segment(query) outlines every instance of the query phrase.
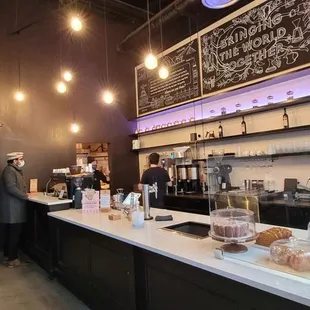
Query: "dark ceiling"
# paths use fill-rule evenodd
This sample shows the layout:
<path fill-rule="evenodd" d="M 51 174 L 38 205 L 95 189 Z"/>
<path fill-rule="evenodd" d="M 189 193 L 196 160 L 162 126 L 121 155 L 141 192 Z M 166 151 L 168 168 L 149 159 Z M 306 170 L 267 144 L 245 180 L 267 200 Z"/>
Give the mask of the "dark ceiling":
<path fill-rule="evenodd" d="M 161 48 L 161 30 L 160 26 L 162 21 L 162 29 L 164 49 L 169 47 L 186 38 L 192 34 L 208 26 L 254 0 L 241 0 L 234 5 L 225 9 L 215 10 L 208 9 L 202 5 L 201 0 L 150 0 L 151 36 L 153 45 L 159 52 Z M 127 37 L 119 45 L 119 50 L 128 51 L 140 52 L 147 46 L 148 38 L 147 9 L 147 0 L 95 0 L 91 0 L 92 7 L 98 7 L 104 5 L 105 1 L 108 12 L 124 22 L 134 24 L 136 29 L 133 33 L 129 33 Z M 162 19 L 155 17 L 159 15 L 160 10 L 166 10 L 166 13 L 162 15 Z"/>
<path fill-rule="evenodd" d="M 207 8 L 202 5 L 201 0 L 150 0 L 151 35 L 151 39 L 154 50 L 159 52 L 161 49 L 161 28 L 164 49 L 169 47 L 217 21 L 238 9 L 256 0 L 241 0 L 234 5 L 224 9 L 213 10 Z M 131 25 L 129 28 L 134 30 L 129 30 L 128 35 L 118 46 L 118 51 L 128 51 L 141 53 L 148 45 L 147 1 L 148 0 L 58 0 L 61 5 L 67 6 L 79 4 L 87 6 L 95 13 L 103 16 L 105 8 L 109 18 L 112 18 Z M 160 19 L 161 13 L 158 11 L 165 12 Z"/>

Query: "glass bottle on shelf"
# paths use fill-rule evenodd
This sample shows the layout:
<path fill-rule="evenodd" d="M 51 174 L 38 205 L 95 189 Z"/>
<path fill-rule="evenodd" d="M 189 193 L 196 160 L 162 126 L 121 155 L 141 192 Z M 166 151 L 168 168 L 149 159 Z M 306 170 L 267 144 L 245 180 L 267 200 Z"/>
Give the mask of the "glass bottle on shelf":
<path fill-rule="evenodd" d="M 242 116 L 241 129 L 242 134 L 245 135 L 247 132 L 246 127 L 246 123 L 244 117 L 245 116 Z"/>
<path fill-rule="evenodd" d="M 283 121 L 283 127 L 285 128 L 289 128 L 289 119 L 288 115 L 286 111 L 286 108 L 284 108 Z"/>
<path fill-rule="evenodd" d="M 274 96 L 270 95 L 267 97 L 268 103 L 268 105 L 275 103 L 273 101 L 273 97 Z"/>
<path fill-rule="evenodd" d="M 223 136 L 223 128 L 220 120 L 219 123 L 218 132 L 219 138 L 222 138 Z"/>
<path fill-rule="evenodd" d="M 294 98 L 294 92 L 292 91 L 288 91 L 287 94 L 287 100 L 293 100 Z"/>
<path fill-rule="evenodd" d="M 259 106 L 258 105 L 258 101 L 259 100 L 255 99 L 252 101 L 253 107 L 254 108 L 258 108 Z"/>

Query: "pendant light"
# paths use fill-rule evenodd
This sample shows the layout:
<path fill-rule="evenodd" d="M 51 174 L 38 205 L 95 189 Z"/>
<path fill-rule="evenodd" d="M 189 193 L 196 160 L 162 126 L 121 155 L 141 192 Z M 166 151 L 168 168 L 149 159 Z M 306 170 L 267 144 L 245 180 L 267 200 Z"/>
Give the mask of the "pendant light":
<path fill-rule="evenodd" d="M 56 86 L 57 91 L 61 94 L 63 94 L 67 91 L 67 87 L 65 83 L 61 81 L 62 82 L 57 83 Z"/>
<path fill-rule="evenodd" d="M 72 79 L 73 77 L 71 72 L 70 71 L 66 71 L 63 73 L 63 77 L 66 82 L 68 82 L 72 81 Z"/>
<path fill-rule="evenodd" d="M 204 6 L 213 9 L 220 9 L 228 7 L 232 5 L 233 5 L 239 1 L 240 0 L 203 0 L 201 1 Z"/>
<path fill-rule="evenodd" d="M 109 87 L 109 69 L 108 50 L 108 44 L 107 29 L 107 25 L 106 6 L 106 0 L 104 0 L 104 33 L 105 39 L 104 37 L 105 47 L 105 53 L 106 71 L 106 82 Z M 102 96 L 103 102 L 106 104 L 112 104 L 114 100 L 114 96 L 111 90 L 107 89 L 105 89 Z"/>
<path fill-rule="evenodd" d="M 159 77 L 164 80 L 168 78 L 169 74 L 169 70 L 168 69 L 163 62 L 164 54 L 163 56 L 164 51 L 163 42 L 163 37 L 162 20 L 162 16 L 160 16 L 160 28 L 161 46 L 161 50 L 162 54 L 161 58 L 162 64 L 160 66 L 158 73 Z M 159 0 L 159 11 L 161 11 L 161 0 Z"/>
<path fill-rule="evenodd" d="M 152 51 L 151 42 L 151 34 L 150 15 L 150 2 L 151 1 L 147 0 L 147 13 L 148 29 L 149 49 L 149 53 L 146 57 L 144 63 L 146 68 L 150 70 L 153 70 L 157 68 L 158 64 L 157 58 L 153 55 Z"/>
<path fill-rule="evenodd" d="M 78 32 L 82 30 L 83 26 L 81 18 L 79 16 L 75 16 L 71 18 L 70 22 L 70 26 L 73 31 Z"/>
<path fill-rule="evenodd" d="M 21 89 L 21 62 L 20 51 L 21 49 L 19 45 L 20 41 L 19 35 L 20 37 L 20 32 L 17 32 L 18 36 L 18 41 L 17 54 L 18 52 L 17 61 L 18 80 L 18 89 L 14 94 L 14 99 L 19 102 L 24 101 L 25 97 L 25 95 L 23 91 Z M 20 1 L 16 0 L 16 12 L 15 23 L 15 27 L 17 30 L 18 22 L 18 10 L 19 2 Z"/>
<path fill-rule="evenodd" d="M 71 132 L 76 134 L 77 133 L 80 131 L 80 127 L 78 123 L 77 123 L 75 119 L 75 114 L 74 117 L 74 122 L 71 124 L 70 129 Z"/>

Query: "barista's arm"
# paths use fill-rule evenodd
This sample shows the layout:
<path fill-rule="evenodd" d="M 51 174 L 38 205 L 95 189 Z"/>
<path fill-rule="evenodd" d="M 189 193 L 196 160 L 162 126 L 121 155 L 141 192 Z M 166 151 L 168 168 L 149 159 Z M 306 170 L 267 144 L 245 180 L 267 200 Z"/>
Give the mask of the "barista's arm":
<path fill-rule="evenodd" d="M 108 183 L 110 183 L 110 179 L 109 177 L 105 175 L 100 171 L 97 176 L 98 179 L 104 183 L 110 184 Z"/>
<path fill-rule="evenodd" d="M 167 185 L 167 186 L 172 187 L 172 180 L 171 180 L 169 175 L 167 171 L 165 170 L 166 173 L 165 174 L 164 179 L 165 177 L 165 181 Z"/>
<path fill-rule="evenodd" d="M 141 192 L 142 190 L 142 184 L 149 184 L 148 177 L 146 171 L 144 171 L 141 178 L 140 183 L 138 184 L 138 188 Z"/>

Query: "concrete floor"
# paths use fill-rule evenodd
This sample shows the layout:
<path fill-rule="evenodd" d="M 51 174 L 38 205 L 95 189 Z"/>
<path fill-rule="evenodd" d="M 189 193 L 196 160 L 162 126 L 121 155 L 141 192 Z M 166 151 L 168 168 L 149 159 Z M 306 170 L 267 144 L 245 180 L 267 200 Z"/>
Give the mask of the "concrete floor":
<path fill-rule="evenodd" d="M 34 264 L 16 268 L 7 268 L 2 263 L 3 260 L 1 251 L 0 254 L 0 310 L 48 310 L 52 309 L 63 310 L 88 310 L 88 308 L 78 300 L 68 291 L 56 281 L 50 281 L 44 271 Z"/>

